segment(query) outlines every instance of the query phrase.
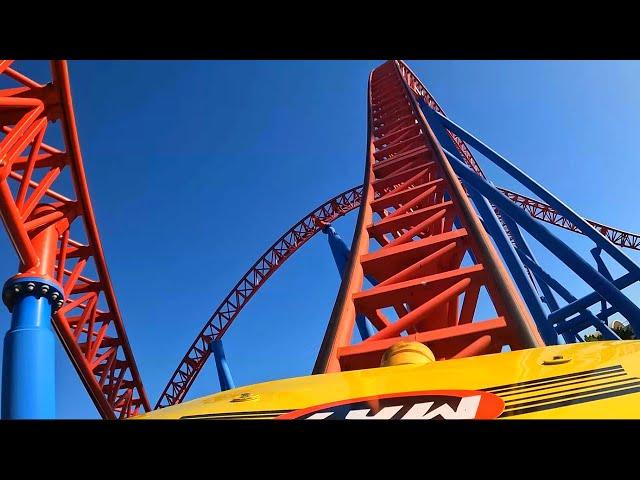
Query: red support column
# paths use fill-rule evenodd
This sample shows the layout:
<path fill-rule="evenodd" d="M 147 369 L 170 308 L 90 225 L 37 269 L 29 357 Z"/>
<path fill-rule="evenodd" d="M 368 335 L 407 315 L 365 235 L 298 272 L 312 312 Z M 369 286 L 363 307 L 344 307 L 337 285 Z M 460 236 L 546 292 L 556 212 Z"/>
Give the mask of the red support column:
<path fill-rule="evenodd" d="M 369 84 L 369 142 L 363 199 L 352 254 L 314 369 L 314 374 L 379 366 L 384 350 L 397 341 L 413 339 L 424 343 L 432 349 L 437 360 L 500 351 L 505 344 L 514 349 L 543 345 L 542 341 L 529 314 L 474 211 L 464 191 L 418 107 L 395 62 L 387 62 L 372 73 Z M 380 330 L 358 345 L 350 345 L 355 314 L 363 314 Z M 485 288 L 495 309 L 495 317 L 473 323 L 480 287 Z M 374 276 L 381 283 L 363 291 L 363 274 Z M 469 266 L 461 265 L 465 252 L 472 252 L 477 264 Z M 392 307 L 400 318 L 391 322 L 382 312 Z M 371 239 L 375 239 L 381 247 L 370 252 Z M 454 229 L 454 220 L 457 216 L 463 228 Z M 380 218 L 374 219 L 374 210 Z"/>

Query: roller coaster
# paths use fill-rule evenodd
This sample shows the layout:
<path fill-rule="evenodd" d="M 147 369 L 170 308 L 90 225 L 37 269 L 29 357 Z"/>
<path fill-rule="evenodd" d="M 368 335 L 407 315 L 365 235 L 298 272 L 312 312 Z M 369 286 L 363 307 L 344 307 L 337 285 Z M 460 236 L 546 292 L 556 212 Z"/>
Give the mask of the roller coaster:
<path fill-rule="evenodd" d="M 87 184 L 74 113 L 67 62 L 51 61 L 51 78 L 37 81 L 20 72 L 20 62 L 0 60 L 0 216 L 19 260 L 18 273 L 5 282 L 1 296 L 11 315 L 11 326 L 5 337 L 2 378 L 2 419 L 55 419 L 54 331 L 102 419 L 300 419 L 640 418 L 640 341 L 622 339 L 611 317 L 617 315 L 631 332 L 640 331 L 640 309 L 627 292 L 640 280 L 640 269 L 624 250 L 640 250 L 640 235 L 584 218 L 502 155 L 450 118 L 404 61 L 386 61 L 370 72 L 367 94 L 367 132 L 363 182 L 316 207 L 278 238 L 242 276 L 197 334 L 152 409 L 144 389 L 109 275 Z M 246 305 L 273 274 L 307 242 L 321 231 L 326 236 L 342 281 L 311 374 L 236 388 L 221 341 Z M 221 392 L 186 402 L 186 395 L 211 355 L 215 360 Z M 575 296 L 545 265 L 552 258 L 583 283 L 588 293 Z M 498 168 L 528 191 L 527 195 L 493 185 L 480 164 Z M 331 223 L 357 209 L 355 233 L 349 248 Z M 588 257 L 570 246 L 549 227 L 553 226 L 582 235 L 591 245 Z M 53 147 L 44 142 L 56 125 L 63 146 Z M 584 341 L 595 334 L 600 341 Z"/>

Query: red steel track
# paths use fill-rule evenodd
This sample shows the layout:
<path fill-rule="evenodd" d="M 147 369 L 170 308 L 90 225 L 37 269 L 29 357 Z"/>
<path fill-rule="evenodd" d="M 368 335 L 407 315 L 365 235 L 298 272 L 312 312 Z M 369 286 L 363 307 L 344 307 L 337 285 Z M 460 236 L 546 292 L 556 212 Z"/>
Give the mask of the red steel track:
<path fill-rule="evenodd" d="M 322 229 L 322 225 L 317 223 L 316 219 L 330 223 L 360 206 L 362 194 L 362 185 L 348 190 L 324 203 L 302 219 L 269 248 L 249 270 L 229 293 L 194 341 L 182 360 L 158 401 L 155 408 L 162 408 L 181 403 L 192 385 L 209 355 L 207 344 L 213 338 L 221 338 L 249 300 L 274 272 L 302 246 Z M 547 204 L 513 192 L 499 188 L 516 203 L 524 207 L 532 217 L 577 233 L 582 233 L 560 214 Z M 616 245 L 640 251 L 640 235 L 627 232 L 592 221 L 588 221 L 607 235 Z M 255 286 L 247 296 L 242 293 L 251 289 L 251 283 L 250 279 L 254 279 Z M 212 324 L 217 319 L 218 327 Z M 287 245 L 296 246 L 291 250 Z M 297 241 L 294 235 L 297 230 Z"/>
<path fill-rule="evenodd" d="M 461 358 L 500 351 L 507 344 L 512 350 L 545 345 L 527 309 L 429 126 L 409 85 L 411 79 L 396 61 L 388 61 L 372 72 L 369 82 L 368 129 L 369 137 L 363 196 L 349 263 L 345 269 L 340 289 L 313 370 L 314 374 L 378 367 L 384 352 L 399 340 L 410 340 L 427 344 L 437 359 Z M 355 320 L 357 314 L 365 316 L 378 331 L 361 342 L 351 345 Z M 485 321 L 475 322 L 480 289 L 485 289 L 495 311 Z M 364 276 L 374 277 L 378 283 L 373 288 L 363 289 Z M 463 259 L 468 253 L 472 264 L 463 267 Z M 380 245 L 371 251 L 372 239 Z"/>
<path fill-rule="evenodd" d="M 181 402 L 194 381 L 209 355 L 208 345 L 212 340 L 221 338 L 242 309 L 274 272 L 304 244 L 323 228 L 324 224 L 332 222 L 359 206 L 361 202 L 362 186 L 358 186 L 342 193 L 323 204 L 311 212 L 280 237 L 253 265 L 230 292 L 207 322 L 192 344 L 157 401 L 155 408 L 163 408 Z"/>
<path fill-rule="evenodd" d="M 522 207 L 533 217 L 554 225 L 574 232 L 581 233 L 579 229 L 563 216 L 548 205 L 542 202 L 503 188 L 497 188 L 510 199 Z M 597 229 L 613 243 L 621 247 L 627 248 L 635 250 L 640 250 L 640 235 L 625 231 L 596 222 L 592 220 L 585 220 Z"/>
<path fill-rule="evenodd" d="M 34 81 L 11 67 L 12 61 L 0 61 L 0 77 L 6 82 L 9 78 L 15 87 L 0 89 L 0 215 L 21 262 L 20 273 L 27 275 L 43 263 L 32 243 L 32 236 L 48 227 L 55 226 L 58 236 L 54 271 L 49 275 L 63 287 L 66 302 L 53 317 L 53 326 L 97 409 L 104 419 L 126 418 L 151 409 L 127 337 L 107 268 L 91 203 L 83 165 L 73 109 L 67 66 L 65 61 L 51 61 L 52 82 L 44 85 Z M 50 122 L 60 122 L 65 148 L 63 152 L 42 142 Z M 73 200 L 50 189 L 55 183 L 65 186 L 64 170 L 70 171 L 70 180 L 75 196 Z M 82 241 L 71 239 L 71 228 L 79 235 Z M 73 222 L 82 217 L 82 222 Z"/>
<path fill-rule="evenodd" d="M 422 98 L 431 108 L 445 116 L 446 114 L 422 82 L 408 66 L 404 61 L 397 61 L 398 67 L 409 88 L 417 95 Z M 455 134 L 447 130 L 447 131 L 453 142 L 467 164 L 471 168 L 479 175 L 484 178 L 487 178 L 481 168 L 464 142 Z"/>
<path fill-rule="evenodd" d="M 11 61 L 0 61 L 0 76 L 12 79 L 17 87 L 0 89 L 0 214 L 21 262 L 20 271 L 26 274 L 41 262 L 30 240 L 37 230 L 54 224 L 60 233 L 55 277 L 64 287 L 66 303 L 54 316 L 53 325 L 102 418 L 125 418 L 150 409 L 127 337 L 110 280 L 89 196 L 75 124 L 66 62 L 52 62 L 52 83 L 41 85 L 11 67 Z M 322 227 L 360 206 L 362 198 L 362 185 L 346 191 L 323 204 L 301 220 L 270 247 L 233 288 L 209 320 L 183 359 L 158 401 L 156 409 L 182 402 L 208 357 L 208 342 L 215 338 L 221 338 L 246 304 L 271 275 Z M 576 227 L 548 205 L 501 187 L 502 192 L 534 217 L 565 229 L 580 233 Z M 640 236 L 588 220 L 614 243 L 622 247 L 640 250 Z M 444 113 L 420 81 L 402 61 L 397 64 L 409 87 L 437 110 Z M 43 141 L 49 122 L 60 121 L 65 145 L 65 152 L 47 145 Z M 75 196 L 75 201 L 50 189 L 68 165 Z M 484 174 L 465 144 L 452 133 L 452 138 L 468 164 L 480 175 Z M 70 239 L 70 226 L 77 217 L 83 217 L 83 242 Z M 46 198 L 48 210 L 42 208 Z M 93 267 L 95 275 L 87 274 Z"/>

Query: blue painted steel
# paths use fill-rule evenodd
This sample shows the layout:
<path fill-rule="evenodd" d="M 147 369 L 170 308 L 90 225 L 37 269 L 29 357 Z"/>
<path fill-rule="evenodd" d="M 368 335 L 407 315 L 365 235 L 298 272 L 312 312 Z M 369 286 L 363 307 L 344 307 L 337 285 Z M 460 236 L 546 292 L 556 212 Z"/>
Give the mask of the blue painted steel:
<path fill-rule="evenodd" d="M 530 258 L 523 252 L 519 251 L 523 261 L 541 281 L 541 283 L 545 283 L 555 290 L 566 302 L 574 302 L 576 299 L 569 291 L 538 265 L 535 261 Z M 596 317 L 591 311 L 585 309 L 578 312 L 580 316 L 584 318 L 586 322 L 593 326 L 600 331 L 605 339 L 615 340 L 620 339 L 610 328 Z M 564 335 L 568 331 L 570 336 L 575 336 L 575 332 L 561 328 L 564 321 L 555 328 Z"/>
<path fill-rule="evenodd" d="M 235 384 L 232 377 L 226 358 L 221 339 L 217 339 L 210 342 L 209 346 L 210 352 L 213 353 L 218 375 L 221 391 L 224 391 L 235 388 Z"/>
<path fill-rule="evenodd" d="M 590 251 L 596 262 L 598 269 L 598 271 L 610 281 L 613 281 L 613 278 L 609 270 L 601 257 L 602 248 L 596 247 L 590 250 Z"/>
<path fill-rule="evenodd" d="M 634 328 L 640 329 L 640 309 L 615 286 L 590 265 L 568 246 L 554 235 L 544 226 L 507 198 L 503 194 L 474 172 L 450 152 L 445 151 L 448 157 L 453 160 L 452 166 L 456 172 L 468 185 L 477 190 L 492 203 L 523 227 L 552 253 L 570 268 L 599 294 L 617 308 L 620 313 L 624 315 Z"/>
<path fill-rule="evenodd" d="M 329 225 L 322 229 L 323 233 L 327 234 L 330 248 L 340 275 L 342 277 L 345 268 L 351 254 L 350 249 L 336 231 L 335 228 Z M 378 285 L 378 281 L 369 275 L 365 275 L 366 279 L 374 286 Z"/>
<path fill-rule="evenodd" d="M 501 212 L 502 219 L 508 229 L 515 244 L 515 250 L 523 264 L 526 268 L 526 259 L 523 255 L 530 258 L 534 263 L 538 264 L 533 253 L 530 249 L 527 242 L 522 235 L 517 224 L 507 215 Z M 559 306 L 551 289 L 544 279 L 539 277 L 529 268 L 533 275 L 537 284 L 542 292 L 543 297 L 541 299 L 547 306 L 550 312 L 558 309 Z M 576 339 L 576 335 L 570 332 L 560 334 L 566 343 L 571 343 Z M 550 327 L 552 325 L 545 315 L 545 321 Z"/>
<path fill-rule="evenodd" d="M 579 315 L 569 320 L 567 320 L 560 324 L 556 327 L 559 332 L 564 333 L 574 331 L 578 331 L 583 330 L 589 327 L 591 323 L 589 319 L 583 316 Z"/>
<path fill-rule="evenodd" d="M 596 292 L 591 292 L 591 293 L 562 307 L 549 315 L 550 321 L 554 322 L 570 317 L 582 309 L 587 308 L 600 301 L 602 297 Z M 613 284 L 619 289 L 624 289 L 639 280 L 633 273 L 628 273 L 613 281 Z M 617 312 L 618 311 L 615 307 L 611 307 L 607 310 L 609 315 Z"/>
<path fill-rule="evenodd" d="M 24 289 L 9 306 L 12 313 L 11 326 L 4 339 L 2 378 L 2 404 L 1 415 L 2 419 L 55 419 L 55 340 L 50 325 L 53 302 L 49 296 L 43 294 L 39 287 L 28 292 Z M 53 291 L 61 292 L 58 285 L 43 278 L 30 278 L 9 279 L 5 285 L 5 289 L 10 289 L 19 284 L 24 287 L 25 282 L 32 281 L 49 286 Z"/>
<path fill-rule="evenodd" d="M 640 267 L 606 237 L 560 200 L 521 170 L 464 129 L 439 113 L 429 109 L 438 117 L 447 129 L 456 134 L 464 141 L 475 148 L 487 158 L 529 189 L 562 215 L 574 225 L 585 235 L 592 239 L 597 246 L 601 248 L 630 272 L 640 276 Z"/>
<path fill-rule="evenodd" d="M 522 252 L 529 257 L 537 264 L 539 264 L 525 239 L 522 235 L 518 226 L 509 216 L 501 212 L 502 219 L 509 230 L 517 248 L 516 251 L 520 257 Z M 546 304 L 550 311 L 558 310 L 559 306 L 552 291 L 546 283 L 536 278 L 536 281 L 542 291 L 543 297 L 541 300 Z"/>
<path fill-rule="evenodd" d="M 620 311 L 633 327 L 640 324 L 640 309 L 620 291 L 621 284 L 629 280 L 629 284 L 640 279 L 640 268 L 608 239 L 567 206 L 510 162 L 452 121 L 421 102 L 421 106 L 437 137 L 442 140 L 442 146 L 450 160 L 453 160 L 453 167 L 463 180 L 470 179 L 466 186 L 477 190 L 484 197 L 503 210 L 502 205 L 508 205 L 507 218 L 513 211 L 518 210 L 511 222 L 516 229 L 514 241 L 519 242 L 520 249 L 516 249 L 521 261 L 531 268 L 528 262 L 538 267 L 536 277 L 544 295 L 549 299 L 547 304 L 552 312 L 548 318 L 550 325 L 569 323 L 565 320 L 577 313 L 600 331 L 605 338 L 618 337 L 605 323 L 609 312 Z M 508 173 L 550 205 L 576 226 L 596 244 L 597 255 L 592 251 L 598 267 L 597 272 L 569 247 L 557 238 L 543 226 L 500 194 L 495 187 L 468 168 L 447 133 L 446 129 L 456 134 L 488 159 Z M 557 292 L 571 304 L 559 309 L 551 290 L 540 275 L 540 269 L 516 226 L 518 222 L 594 289 L 594 295 L 588 295 L 577 301 L 566 289 Z M 600 248 L 604 250 L 630 272 L 615 282 L 599 255 Z M 602 310 L 597 317 L 585 308 L 598 300 L 602 300 Z M 572 337 L 580 339 L 576 332 L 563 330 L 563 337 L 571 342 Z M 610 309 L 606 309 L 606 300 L 613 305 Z M 491 222 L 487 221 L 484 226 L 492 229 Z M 505 258 L 509 268 L 513 271 L 513 265 Z M 595 301 L 587 305 L 587 300 L 591 301 L 595 296 Z M 603 318 L 605 322 L 601 322 L 598 318 Z M 472 179 L 472 174 L 479 178 Z M 583 304 L 576 309 L 578 303 Z"/>
<path fill-rule="evenodd" d="M 350 255 L 350 251 L 345 243 L 332 226 L 327 226 L 322 229 L 323 233 L 327 234 L 328 242 L 337 268 L 340 276 L 342 277 L 345 268 L 348 262 Z"/>
<path fill-rule="evenodd" d="M 613 282 L 613 278 L 609 270 L 603 260 L 601 256 L 602 248 L 596 247 L 590 250 L 590 251 L 596 262 L 598 270 L 603 276 Z M 600 318 L 606 322 L 609 316 L 607 313 L 607 302 L 603 299 L 601 302 L 601 311 L 597 318 Z"/>
<path fill-rule="evenodd" d="M 485 198 L 480 195 L 476 190 L 465 184 L 470 195 L 483 220 L 485 227 L 493 239 L 525 301 L 533 319 L 546 345 L 558 345 L 558 336 L 553 326 L 549 323 L 541 301 L 525 271 L 524 266 L 493 211 Z"/>
<path fill-rule="evenodd" d="M 328 225 L 322 229 L 323 233 L 327 234 L 329 245 L 337 268 L 340 276 L 342 278 L 346 266 L 351 254 L 350 250 L 345 243 L 332 226 Z M 375 329 L 366 318 L 363 314 L 356 314 L 356 326 L 363 341 L 375 333 Z M 367 280 L 374 286 L 377 285 L 377 281 L 369 276 L 366 276 Z"/>
<path fill-rule="evenodd" d="M 485 229 L 493 239 L 528 307 L 534 321 L 546 345 L 558 345 L 558 336 L 553 327 L 548 321 L 540 299 L 531 280 L 526 273 L 522 262 L 516 253 L 494 211 L 485 198 L 467 184 L 463 182 L 478 212 L 482 218 Z M 462 157 L 436 115 L 435 111 L 428 107 L 423 101 L 421 106 L 436 138 L 444 150 L 453 152 L 459 162 L 463 162 Z"/>

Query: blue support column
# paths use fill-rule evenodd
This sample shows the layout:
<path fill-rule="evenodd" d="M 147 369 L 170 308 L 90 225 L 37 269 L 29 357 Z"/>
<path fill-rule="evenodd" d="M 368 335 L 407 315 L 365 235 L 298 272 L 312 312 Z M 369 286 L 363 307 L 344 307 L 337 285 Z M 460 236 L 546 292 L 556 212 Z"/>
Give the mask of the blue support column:
<path fill-rule="evenodd" d="M 510 217 L 503 212 L 501 212 L 502 219 L 509 230 L 515 243 L 515 250 L 523 264 L 527 262 L 525 256 L 528 256 L 534 263 L 538 263 L 533 253 L 530 249 L 526 241 L 522 235 L 518 226 Z M 539 287 L 542 292 L 544 302 L 547 306 L 550 312 L 557 310 L 559 306 L 551 289 L 545 281 L 533 273 Z M 562 336 L 566 343 L 572 343 L 577 336 L 566 331 Z M 547 317 L 546 321 L 548 325 L 552 326 Z"/>
<path fill-rule="evenodd" d="M 602 248 L 596 247 L 590 250 L 590 251 L 596 262 L 598 270 L 603 276 L 609 280 L 614 281 L 605 263 L 601 256 Z M 597 316 L 607 323 L 609 316 L 607 312 L 607 302 L 603 299 L 601 302 L 601 313 Z"/>
<path fill-rule="evenodd" d="M 209 347 L 211 353 L 213 353 L 217 371 L 220 384 L 221 391 L 224 391 L 235 388 L 235 385 L 228 365 L 223 347 L 222 340 L 217 339 L 210 342 Z"/>
<path fill-rule="evenodd" d="M 485 198 L 472 188 L 465 184 L 475 205 L 483 219 L 484 226 L 493 239 L 525 301 L 533 319 L 546 345 L 558 345 L 558 336 L 553 327 L 548 321 L 540 299 L 536 293 L 534 287 L 526 273 L 521 260 L 515 251 L 513 246 L 507 237 L 494 212 Z"/>
<path fill-rule="evenodd" d="M 602 298 L 600 294 L 594 291 L 572 302 L 549 315 L 549 319 L 553 322 L 570 317 L 582 309 L 587 308 L 598 302 Z M 634 283 L 638 280 L 636 276 L 628 272 L 612 282 L 619 289 L 623 289 Z M 607 315 L 610 316 L 618 311 L 614 306 L 607 308 Z"/>
<path fill-rule="evenodd" d="M 327 234 L 329 245 L 337 268 L 341 279 L 351 254 L 350 250 L 332 226 L 328 225 L 321 229 L 323 233 Z M 356 325 L 363 341 L 375 333 L 374 327 L 370 323 L 363 314 L 357 314 L 356 319 Z M 367 275 L 367 279 L 374 287 L 378 282 Z"/>
<path fill-rule="evenodd" d="M 463 182 L 475 206 L 483 220 L 483 224 L 487 232 L 493 239 L 496 246 L 504 260 L 519 290 L 546 345 L 558 345 L 558 336 L 552 326 L 548 321 L 540 299 L 536 293 L 531 280 L 527 275 L 521 260 L 515 251 L 491 206 L 486 199 L 467 183 Z M 424 114 L 441 146 L 445 152 L 453 152 L 459 162 L 463 161 L 455 145 L 443 127 L 435 111 L 430 108 L 423 102 L 421 106 Z M 455 228 L 460 228 L 457 223 Z"/>
<path fill-rule="evenodd" d="M 640 329 L 640 309 L 615 286 L 615 282 L 611 282 L 590 265 L 567 245 L 554 235 L 544 226 L 521 208 L 512 202 L 484 179 L 480 177 L 450 152 L 445 150 L 445 154 L 452 160 L 452 166 L 460 178 L 503 211 L 545 246 L 552 253 L 595 290 L 597 294 L 604 298 L 626 317 L 633 327 Z M 562 309 L 553 313 L 559 313 Z M 639 280 L 636 275 L 635 280 Z"/>
<path fill-rule="evenodd" d="M 559 332 L 564 335 L 567 333 L 571 336 L 577 336 L 572 332 L 572 328 L 567 328 L 567 326 L 576 327 L 588 323 L 596 328 L 603 336 L 603 338 L 610 340 L 619 340 L 620 338 L 604 323 L 599 320 L 591 311 L 585 309 L 578 312 L 580 320 L 576 320 L 575 323 L 565 322 L 559 324 L 556 329 Z M 536 277 L 540 279 L 541 283 L 546 283 L 552 288 L 567 302 L 574 302 L 576 299 L 569 291 L 553 278 L 523 252 L 520 251 L 521 257 L 523 261 L 532 271 Z"/>
<path fill-rule="evenodd" d="M 340 276 L 342 277 L 345 268 L 350 257 L 350 251 L 345 243 L 332 226 L 328 225 L 323 228 L 322 232 L 326 234 L 330 248 L 333 257 Z"/>
<path fill-rule="evenodd" d="M 586 236 L 593 240 L 595 244 L 606 252 L 629 272 L 640 277 L 640 267 L 620 249 L 584 219 L 542 186 L 513 164 L 461 127 L 439 113 L 427 108 L 431 112 L 430 115 L 437 117 L 442 125 L 457 135 L 464 141 L 475 148 L 489 160 L 530 190 L 562 215 L 574 225 Z M 442 146 L 450 152 L 458 152 Z"/>
<path fill-rule="evenodd" d="M 454 122 L 430 108 L 423 102 L 421 107 L 439 139 L 447 157 L 452 161 L 452 167 L 465 183 L 498 208 L 515 222 L 523 227 L 575 273 L 595 290 L 591 293 L 578 300 L 547 275 L 529 255 L 528 247 L 524 243 L 516 249 L 521 261 L 531 269 L 537 271 L 536 277 L 541 286 L 546 288 L 545 282 L 570 304 L 559 309 L 552 294 L 546 294 L 550 301 L 548 305 L 552 311 L 547 318 L 551 325 L 558 324 L 556 330 L 560 333 L 568 332 L 569 337 L 575 335 L 573 329 L 585 323 L 593 324 L 606 337 L 618 337 L 586 308 L 602 299 L 602 310 L 598 317 L 606 319 L 612 312 L 618 311 L 624 315 L 633 327 L 640 326 L 640 309 L 619 290 L 640 279 L 640 267 L 600 232 L 552 194 L 514 165 Z M 507 199 L 491 184 L 467 167 L 454 145 L 446 133 L 447 129 L 475 148 L 489 160 L 528 188 L 575 225 L 597 245 L 592 252 L 598 267 L 597 271 L 563 242 Z M 604 250 L 629 272 L 614 281 L 600 256 L 600 249 Z M 576 313 L 580 314 L 578 318 L 567 319 Z M 607 301 L 613 306 L 605 309 Z"/>
<path fill-rule="evenodd" d="M 62 288 L 54 282 L 38 277 L 14 277 L 6 282 L 3 289 L 3 300 L 12 314 L 11 326 L 4 339 L 2 378 L 2 404 L 1 415 L 2 419 L 55 419 L 55 341 L 51 326 L 51 316 L 63 303 Z"/>
<path fill-rule="evenodd" d="M 522 261 L 522 252 L 530 258 L 537 264 L 538 264 L 537 260 L 528 245 L 528 244 L 522 235 L 518 226 L 512 219 L 502 212 L 501 213 L 502 219 L 510 232 L 517 248 L 516 250 Z M 551 311 L 557 310 L 559 307 L 557 302 L 553 293 L 547 284 L 536 277 L 536 282 L 537 282 L 543 295 L 542 299 L 549 309 Z"/>

